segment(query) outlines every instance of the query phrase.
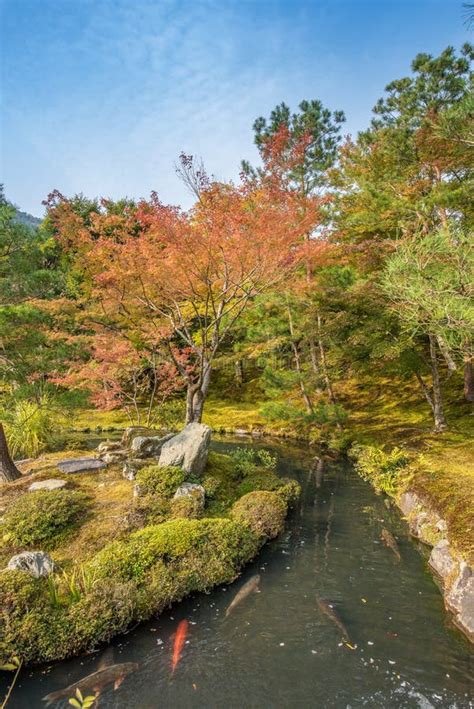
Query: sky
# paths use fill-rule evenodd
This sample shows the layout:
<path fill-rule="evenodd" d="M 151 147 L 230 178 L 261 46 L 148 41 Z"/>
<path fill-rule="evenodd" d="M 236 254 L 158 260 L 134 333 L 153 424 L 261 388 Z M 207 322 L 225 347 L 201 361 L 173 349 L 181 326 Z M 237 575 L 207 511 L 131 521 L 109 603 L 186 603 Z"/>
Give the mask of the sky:
<path fill-rule="evenodd" d="M 329 109 L 344 109 L 347 119 L 343 133 L 354 134 L 368 125 L 372 107 L 390 80 L 408 75 L 412 59 L 421 51 L 436 55 L 449 44 L 458 48 L 472 36 L 464 25 L 462 0 L 0 0 L 0 55 L 1 65 L 0 182 L 4 183 L 7 198 L 36 217 L 43 215 L 42 201 L 55 187 L 68 196 L 81 192 L 90 197 L 146 197 L 155 189 L 163 201 L 188 207 L 192 199 L 175 174 L 174 166 L 181 151 L 202 157 L 208 171 L 219 179 L 237 179 L 241 158 L 257 161 L 252 129 L 253 121 L 284 100 L 295 111 L 301 100 L 319 98 Z"/>

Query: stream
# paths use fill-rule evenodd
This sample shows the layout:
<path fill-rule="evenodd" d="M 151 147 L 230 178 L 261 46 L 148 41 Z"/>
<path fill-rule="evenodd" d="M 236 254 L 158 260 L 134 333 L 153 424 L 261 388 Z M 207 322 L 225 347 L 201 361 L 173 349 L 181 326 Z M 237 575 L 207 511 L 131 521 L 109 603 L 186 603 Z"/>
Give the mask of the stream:
<path fill-rule="evenodd" d="M 305 447 L 264 441 L 253 444 L 278 453 L 280 474 L 298 478 L 303 490 L 300 506 L 290 514 L 284 534 L 266 547 L 233 585 L 185 599 L 163 615 L 136 628 L 113 642 L 115 663 L 138 662 L 139 669 L 126 677 L 116 692 L 110 684 L 100 696 L 101 709 L 274 708 L 298 707 L 333 708 L 373 707 L 388 708 L 472 707 L 474 656 L 467 641 L 450 623 L 439 591 L 426 565 L 426 551 L 413 542 L 396 508 L 387 508 L 383 497 L 375 495 L 370 486 L 358 478 L 347 462 L 326 462 L 323 475 L 316 470 L 312 456 Z M 44 706 L 41 698 L 97 670 L 102 651 L 47 667 L 23 670 L 9 702 L 9 709 L 31 709 Z M 238 589 L 256 573 L 261 576 L 260 591 L 245 598 L 227 619 L 224 613 Z M 188 620 L 186 641 L 176 671 L 171 672 L 174 635 L 181 620 Z M 347 628 L 351 643 L 343 644 L 339 627 L 318 607 L 317 596 L 331 603 Z M 383 526 L 398 539 L 401 561 L 380 540 Z M 217 441 L 212 447 L 221 451 L 248 444 Z M 69 706 L 66 698 L 55 707 Z M 7 686 L 2 675 L 0 692 Z"/>

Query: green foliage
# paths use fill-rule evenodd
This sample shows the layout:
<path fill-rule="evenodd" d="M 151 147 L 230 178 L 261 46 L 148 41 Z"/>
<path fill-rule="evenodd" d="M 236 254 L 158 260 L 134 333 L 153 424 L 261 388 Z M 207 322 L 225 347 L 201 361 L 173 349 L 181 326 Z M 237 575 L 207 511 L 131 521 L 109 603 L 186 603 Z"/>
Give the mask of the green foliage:
<path fill-rule="evenodd" d="M 62 534 L 71 530 L 72 525 L 78 523 L 87 509 L 87 496 L 80 491 L 58 490 L 28 492 L 19 497 L 5 515 L 0 528 L 2 532 L 4 541 L 17 547 L 28 546 L 40 543 L 45 546 L 50 547 L 57 543 Z"/>
<path fill-rule="evenodd" d="M 95 702 L 98 697 L 98 693 L 94 695 L 89 695 L 84 697 L 79 689 L 77 689 L 74 697 L 68 699 L 68 703 L 77 709 L 90 709 Z"/>
<path fill-rule="evenodd" d="M 198 499 L 192 495 L 186 495 L 172 500 L 170 506 L 172 518 L 180 518 L 195 519 L 201 516 L 202 512 L 202 505 L 199 499 Z"/>
<path fill-rule="evenodd" d="M 398 447 L 394 447 L 391 451 L 387 453 L 381 448 L 374 446 L 366 446 L 358 444 L 354 444 L 350 450 L 350 456 L 354 459 L 357 472 L 364 479 L 371 483 L 376 490 L 387 494 L 393 496 L 397 493 L 404 481 L 404 473 L 409 463 L 409 459 L 407 453 Z"/>
<path fill-rule="evenodd" d="M 185 473 L 181 468 L 169 466 L 150 465 L 140 470 L 137 474 L 136 479 L 137 483 L 140 487 L 141 492 L 146 495 L 156 495 L 164 497 L 171 497 L 177 489 L 185 480 Z"/>
<path fill-rule="evenodd" d="M 287 478 L 280 478 L 280 485 L 274 490 L 284 501 L 289 509 L 293 508 L 298 501 L 301 495 L 301 486 L 296 480 Z"/>
<path fill-rule="evenodd" d="M 35 457 L 46 450 L 51 449 L 61 440 L 63 415 L 56 407 L 51 397 L 44 393 L 38 400 L 27 400 L 21 399 L 15 402 L 6 416 L 6 433 L 11 455 L 16 458 L 25 457 Z"/>
<path fill-rule="evenodd" d="M 275 470 L 277 463 L 277 458 L 271 454 L 268 450 L 251 448 L 238 448 L 232 452 L 231 456 L 238 474 L 245 476 L 250 474 L 254 471 L 256 467 L 261 467 L 267 470 Z"/>
<path fill-rule="evenodd" d="M 274 492 L 266 491 L 255 491 L 247 494 L 240 498 L 233 506 L 231 511 L 231 515 L 233 519 L 247 526 L 257 535 L 266 539 L 272 539 L 282 532 L 287 511 L 287 505 L 280 495 Z"/>

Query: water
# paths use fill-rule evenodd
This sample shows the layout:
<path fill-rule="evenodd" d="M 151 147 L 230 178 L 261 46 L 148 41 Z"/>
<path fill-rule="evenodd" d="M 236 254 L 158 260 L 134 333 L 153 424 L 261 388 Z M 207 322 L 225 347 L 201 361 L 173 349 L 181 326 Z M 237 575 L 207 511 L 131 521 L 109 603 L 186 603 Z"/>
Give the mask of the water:
<path fill-rule="evenodd" d="M 396 511 L 387 509 L 383 501 L 343 463 L 327 463 L 323 478 L 319 480 L 309 453 L 303 448 L 271 444 L 279 456 L 279 471 L 297 478 L 304 489 L 300 507 L 292 513 L 282 537 L 268 545 L 233 585 L 187 599 L 159 618 L 142 625 L 114 641 L 115 662 L 137 662 L 140 666 L 115 692 L 110 685 L 100 696 L 101 709 L 216 708 L 352 708 L 471 707 L 473 655 L 467 642 L 449 622 L 439 591 L 426 567 L 426 559 L 407 534 L 407 529 Z M 10 709 L 26 709 L 44 706 L 40 699 L 48 693 L 64 687 L 97 670 L 100 653 L 23 673 L 10 701 Z M 242 584 L 257 572 L 261 577 L 261 593 L 248 596 L 228 618 L 224 618 L 226 608 Z M 316 595 L 331 601 L 347 627 L 354 650 L 343 644 L 340 631 L 317 607 Z M 173 637 L 180 620 L 189 620 L 187 641 L 175 673 L 171 674 Z M 382 525 L 399 539 L 401 562 L 379 541 Z M 231 448 L 231 444 L 217 443 L 219 450 Z M 67 700 L 56 706 L 68 707 Z"/>

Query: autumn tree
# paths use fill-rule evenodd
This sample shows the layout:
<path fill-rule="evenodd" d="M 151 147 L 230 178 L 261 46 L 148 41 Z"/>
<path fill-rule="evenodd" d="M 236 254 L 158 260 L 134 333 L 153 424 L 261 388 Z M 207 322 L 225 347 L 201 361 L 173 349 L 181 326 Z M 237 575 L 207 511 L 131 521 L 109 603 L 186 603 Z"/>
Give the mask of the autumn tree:
<path fill-rule="evenodd" d="M 296 198 L 276 184 L 265 185 L 245 180 L 240 186 L 211 182 L 201 190 L 197 204 L 187 214 L 177 208 L 163 205 L 155 195 L 119 216 L 111 215 L 105 211 L 92 215 L 90 226 L 71 210 L 68 201 L 56 195 L 50 204 L 50 214 L 66 247 L 73 249 L 90 283 L 90 294 L 99 307 L 101 324 L 122 337 L 137 339 L 151 352 L 157 352 L 175 366 L 186 384 L 186 422 L 200 421 L 211 378 L 214 361 L 227 335 L 254 297 L 279 282 L 294 269 L 300 258 L 299 249 L 303 234 L 312 228 L 319 215 L 317 203 L 303 215 Z"/>

